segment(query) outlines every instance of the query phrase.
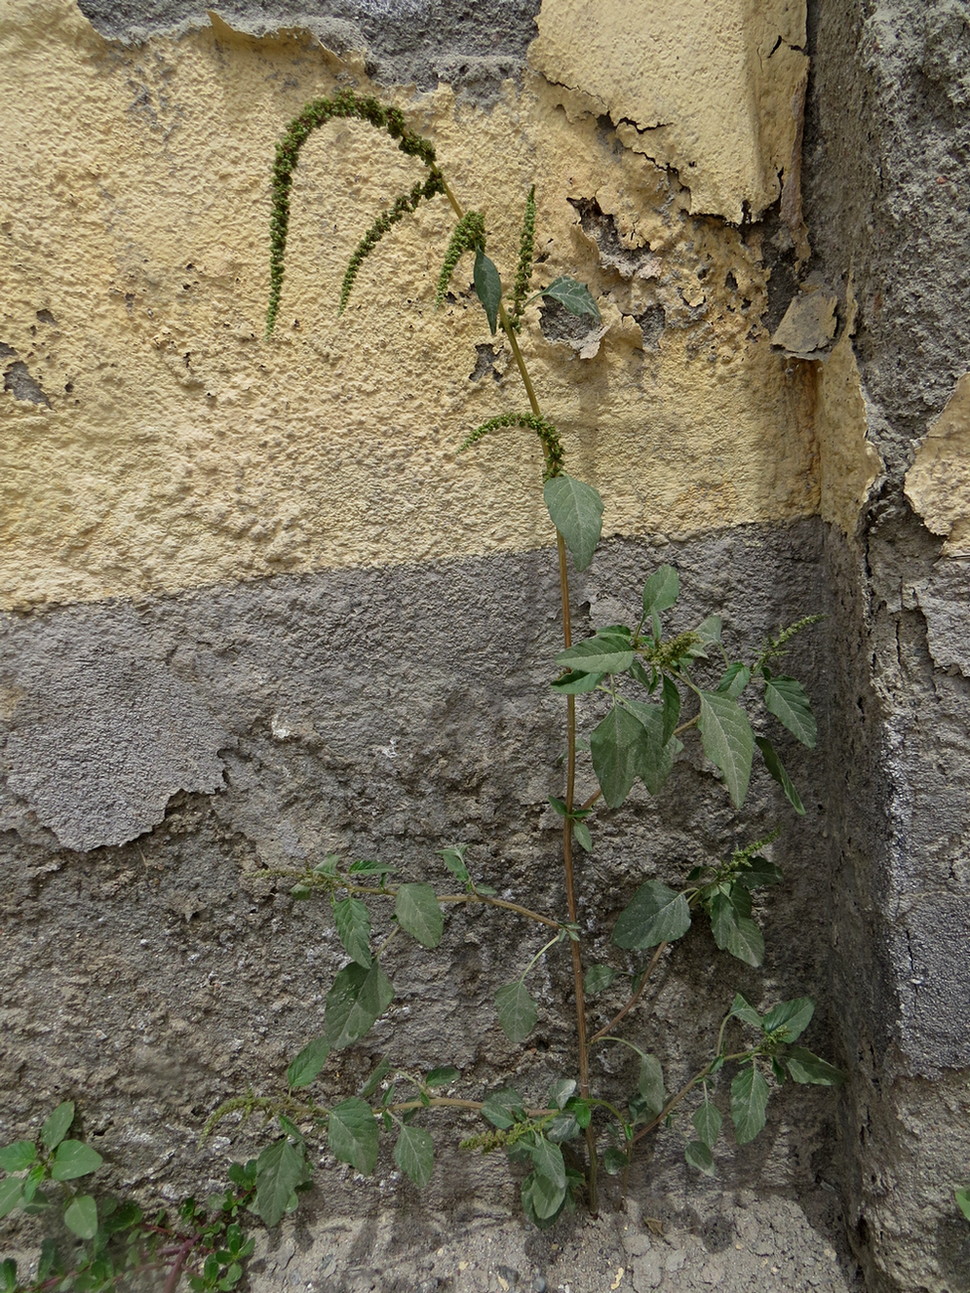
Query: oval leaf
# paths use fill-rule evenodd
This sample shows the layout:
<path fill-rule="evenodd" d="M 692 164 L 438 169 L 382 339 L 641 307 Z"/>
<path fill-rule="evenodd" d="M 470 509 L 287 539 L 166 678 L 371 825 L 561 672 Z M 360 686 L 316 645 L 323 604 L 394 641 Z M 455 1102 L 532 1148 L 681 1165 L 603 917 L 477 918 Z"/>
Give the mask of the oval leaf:
<path fill-rule="evenodd" d="M 761 1020 L 761 1026 L 766 1033 L 783 1026 L 786 1028 L 785 1042 L 794 1042 L 802 1034 L 814 1015 L 814 1003 L 810 998 L 804 997 L 780 1003 L 767 1012 Z"/>
<path fill-rule="evenodd" d="M 287 1211 L 291 1210 L 296 1200 L 296 1188 L 308 1178 L 308 1170 L 304 1148 L 300 1145 L 294 1145 L 286 1136 L 261 1151 L 257 1161 L 255 1211 L 267 1226 L 275 1226 Z"/>
<path fill-rule="evenodd" d="M 793 1081 L 827 1086 L 842 1084 L 845 1075 L 837 1068 L 802 1047 L 792 1047 L 782 1056 L 782 1064 Z"/>
<path fill-rule="evenodd" d="M 564 473 L 546 480 L 543 493 L 546 506 L 555 528 L 561 535 L 572 557 L 576 570 L 583 571 L 590 564 L 602 530 L 603 501 L 597 489 Z"/>
<path fill-rule="evenodd" d="M 434 1146 L 432 1137 L 427 1131 L 419 1127 L 403 1125 L 393 1152 L 394 1161 L 403 1172 L 420 1188 L 426 1187 L 431 1178 L 434 1166 Z"/>
<path fill-rule="evenodd" d="M 814 748 L 817 736 L 817 728 L 808 697 L 802 686 L 793 678 L 781 676 L 775 677 L 765 677 L 764 705 L 800 742 L 810 748 Z"/>
<path fill-rule="evenodd" d="M 97 1205 L 95 1199 L 89 1195 L 83 1195 L 75 1198 L 66 1208 L 63 1215 L 65 1225 L 77 1236 L 83 1240 L 90 1240 L 96 1235 L 98 1227 Z"/>
<path fill-rule="evenodd" d="M 307 1086 L 315 1080 L 325 1063 L 331 1048 L 330 1043 L 322 1036 L 309 1042 L 288 1066 L 286 1079 L 290 1089 L 297 1089 Z"/>
<path fill-rule="evenodd" d="M 721 694 L 701 691 L 700 696 L 700 713 L 698 722 L 705 754 L 721 771 L 732 802 L 739 808 L 743 803 L 750 779 L 754 745 L 754 738 L 747 715 L 735 701 Z"/>
<path fill-rule="evenodd" d="M 28 1169 L 37 1159 L 37 1147 L 32 1141 L 22 1140 L 7 1145 L 0 1149 L 0 1169 L 9 1172 L 18 1172 Z"/>
<path fill-rule="evenodd" d="M 348 1163 L 363 1174 L 370 1174 L 376 1165 L 378 1153 L 379 1131 L 373 1111 L 367 1103 L 358 1097 L 351 1097 L 331 1109 L 328 1121 L 328 1144 L 331 1152 L 340 1160 Z"/>
<path fill-rule="evenodd" d="M 485 310 L 491 333 L 495 334 L 497 330 L 498 311 L 501 303 L 502 291 L 500 276 L 495 264 L 482 251 L 476 251 L 474 267 L 474 285 L 476 293 Z"/>
<path fill-rule="evenodd" d="M 51 1178 L 58 1181 L 72 1180 L 94 1172 L 100 1167 L 103 1161 L 102 1156 L 88 1145 L 76 1140 L 65 1140 L 60 1143 L 55 1152 L 51 1168 Z"/>
<path fill-rule="evenodd" d="M 350 896 L 333 903 L 333 913 L 338 935 L 347 953 L 351 959 L 364 968 L 369 968 L 372 961 L 370 946 L 370 920 L 368 910 L 364 903 L 356 897 Z"/>
<path fill-rule="evenodd" d="M 613 935 L 613 942 L 625 949 L 641 950 L 678 939 L 686 933 L 691 923 L 691 913 L 686 897 L 658 881 L 649 880 L 638 889 L 630 903 L 617 920 Z"/>
<path fill-rule="evenodd" d="M 637 1092 L 644 1107 L 651 1115 L 660 1114 L 665 1102 L 665 1093 L 662 1069 L 658 1060 L 652 1055 L 642 1053 L 637 1084 Z"/>
<path fill-rule="evenodd" d="M 67 1101 L 60 1104 L 45 1121 L 41 1130 L 41 1141 L 48 1150 L 54 1150 L 61 1142 L 69 1131 L 75 1115 L 75 1104 L 71 1101 Z"/>
<path fill-rule="evenodd" d="M 540 295 L 556 301 L 565 307 L 567 311 L 577 316 L 588 316 L 600 321 L 600 311 L 587 287 L 571 277 L 559 276 L 549 286 L 541 290 Z"/>
<path fill-rule="evenodd" d="M 334 1049 L 346 1046 L 359 1039 L 369 1030 L 393 999 L 393 988 L 376 960 L 367 970 L 353 962 L 338 973 L 327 996 L 325 1012 L 325 1038 Z"/>
<path fill-rule="evenodd" d="M 606 802 L 611 807 L 618 807 L 624 802 L 637 775 L 641 759 L 641 748 L 646 738 L 643 726 L 626 707 L 615 706 L 600 722 L 590 735 L 590 750 L 594 769 Z"/>
<path fill-rule="evenodd" d="M 738 1144 L 744 1144 L 755 1138 L 764 1127 L 766 1120 L 766 1108 L 769 1092 L 767 1082 L 755 1066 L 751 1064 L 743 1069 L 733 1080 L 731 1086 L 731 1115 Z"/>
<path fill-rule="evenodd" d="M 18 1177 L 12 1176 L 0 1181 L 0 1220 L 22 1205 L 23 1200 L 23 1180 Z"/>
<path fill-rule="evenodd" d="M 500 1024 L 511 1042 L 516 1043 L 523 1042 L 535 1026 L 537 1019 L 537 1012 L 535 1004 L 521 979 L 500 988 L 496 994 L 495 1001 Z"/>
<path fill-rule="evenodd" d="M 687 1164 L 706 1175 L 714 1176 L 716 1171 L 714 1160 L 709 1146 L 701 1141 L 692 1141 L 685 1146 L 685 1159 Z"/>
<path fill-rule="evenodd" d="M 644 586 L 643 593 L 643 606 L 645 618 L 673 607 L 679 595 L 679 576 L 675 568 L 669 564 L 662 566 L 649 577 Z"/>
<path fill-rule="evenodd" d="M 426 883 L 410 883 L 400 885 L 395 904 L 395 917 L 402 928 L 426 948 L 435 948 L 441 940 L 444 927 L 444 917 L 433 888 Z"/>
<path fill-rule="evenodd" d="M 708 1148 L 712 1149 L 720 1133 L 723 1121 L 720 1111 L 712 1101 L 705 1099 L 692 1116 L 692 1121 L 699 1138 Z"/>

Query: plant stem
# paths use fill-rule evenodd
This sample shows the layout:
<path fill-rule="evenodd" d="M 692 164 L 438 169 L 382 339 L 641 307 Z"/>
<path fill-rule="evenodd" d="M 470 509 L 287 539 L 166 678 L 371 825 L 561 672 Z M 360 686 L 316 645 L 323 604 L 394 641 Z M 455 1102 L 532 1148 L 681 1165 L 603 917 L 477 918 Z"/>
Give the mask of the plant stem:
<path fill-rule="evenodd" d="M 693 1077 L 673 1096 L 666 1103 L 663 1108 L 652 1121 L 639 1130 L 633 1138 L 633 1144 L 637 1143 L 663 1122 L 671 1111 L 676 1107 L 697 1084 L 707 1078 L 719 1060 L 724 1063 L 748 1059 L 755 1052 L 749 1051 L 723 1056 L 717 1055 L 700 1071 Z"/>
<path fill-rule="evenodd" d="M 625 1004 L 609 1022 L 589 1039 L 590 1046 L 604 1038 L 619 1021 L 623 1019 L 636 1004 L 640 998 L 651 975 L 670 942 L 665 941 L 658 945 L 651 959 L 640 978 L 638 985 Z"/>

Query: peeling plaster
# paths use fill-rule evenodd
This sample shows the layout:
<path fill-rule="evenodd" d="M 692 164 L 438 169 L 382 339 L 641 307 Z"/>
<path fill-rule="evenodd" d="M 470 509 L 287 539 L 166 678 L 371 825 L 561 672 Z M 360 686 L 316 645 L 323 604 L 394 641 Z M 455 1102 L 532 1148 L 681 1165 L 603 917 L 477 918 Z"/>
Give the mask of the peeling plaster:
<path fill-rule="evenodd" d="M 359 56 L 339 58 L 297 32 L 255 38 L 219 24 L 120 48 L 102 39 L 67 0 L 33 0 L 0 30 L 0 54 L 11 73 L 0 89 L 7 154 L 30 161 L 8 177 L 9 216 L 0 233 L 15 271 L 4 295 L 0 335 L 24 361 L 52 407 L 3 399 L 3 605 L 12 608 L 160 592 L 268 575 L 540 547 L 552 541 L 531 444 L 513 435 L 459 458 L 458 447 L 471 426 L 522 401 L 503 374 L 509 357 L 489 339 L 466 273 L 443 310 L 433 309 L 434 282 L 451 222 L 444 203 L 427 204 L 414 222 L 397 227 L 362 271 L 349 309 L 338 321 L 334 303 L 346 258 L 375 211 L 414 181 L 414 164 L 359 123 L 339 123 L 309 144 L 296 182 L 286 285 L 278 334 L 263 340 L 269 157 L 282 126 L 309 98 L 348 83 L 370 92 Z M 811 515 L 816 497 L 806 396 L 763 329 L 767 273 L 756 238 L 690 211 L 690 195 L 587 114 L 570 121 L 559 91 L 532 76 L 487 111 L 457 100 L 450 89 L 396 95 L 417 127 L 434 137 L 441 159 L 464 200 L 487 211 L 493 257 L 506 268 L 515 262 L 522 197 L 536 183 L 543 281 L 567 272 L 587 281 L 610 325 L 607 335 L 574 351 L 538 331 L 539 306 L 529 306 L 536 385 L 582 470 L 609 499 L 606 534 L 681 533 Z M 480 344 L 494 344 L 496 383 L 469 379 Z M 645 351 L 641 320 L 661 309 L 666 326 Z M 35 335 L 39 309 L 58 325 Z M 580 212 L 599 211 L 594 229 Z"/>
<path fill-rule="evenodd" d="M 587 111 L 610 116 L 624 145 L 660 166 L 671 168 L 690 193 L 691 212 L 717 214 L 733 222 L 759 217 L 781 194 L 780 178 L 797 169 L 808 58 L 804 53 L 806 10 L 801 0 L 719 0 L 699 0 L 653 9 L 648 16 L 637 6 L 604 6 L 601 0 L 544 0 L 537 22 L 540 34 L 530 49 L 530 62 L 550 83 L 565 87 Z M 800 224 L 800 204 L 789 200 Z"/>
<path fill-rule="evenodd" d="M 944 555 L 970 557 L 970 372 L 960 378 L 939 418 L 931 425 L 905 478 L 906 495 L 930 531 L 945 538 Z"/>

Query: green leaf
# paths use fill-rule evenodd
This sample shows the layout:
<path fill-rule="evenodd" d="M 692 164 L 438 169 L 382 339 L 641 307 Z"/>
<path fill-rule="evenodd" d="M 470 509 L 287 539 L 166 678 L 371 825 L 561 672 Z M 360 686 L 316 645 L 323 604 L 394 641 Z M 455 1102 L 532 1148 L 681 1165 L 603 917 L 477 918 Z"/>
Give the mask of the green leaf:
<path fill-rule="evenodd" d="M 970 1188 L 958 1188 L 954 1190 L 954 1195 L 958 1206 L 965 1217 L 970 1221 Z"/>
<path fill-rule="evenodd" d="M 522 1099 L 514 1089 L 508 1088 L 490 1094 L 483 1103 L 481 1110 L 482 1116 L 499 1130 L 506 1130 L 512 1127 L 524 1114 Z"/>
<path fill-rule="evenodd" d="M 55 1151 L 51 1167 L 51 1179 L 58 1181 L 72 1180 L 96 1171 L 103 1162 L 102 1156 L 91 1147 L 78 1140 L 65 1140 L 60 1143 Z"/>
<path fill-rule="evenodd" d="M 396 868 L 376 860 L 356 860 L 349 868 L 349 874 L 369 876 L 373 875 L 386 876 L 394 872 Z"/>
<path fill-rule="evenodd" d="M 598 308 L 587 287 L 571 277 L 561 276 L 540 291 L 539 295 L 554 300 L 565 307 L 572 314 L 578 316 L 588 316 L 599 321 L 601 316 Z"/>
<path fill-rule="evenodd" d="M 700 691 L 700 713 L 698 722 L 705 754 L 722 772 L 728 792 L 735 807 L 740 807 L 746 795 L 750 778 L 754 744 L 754 738 L 747 715 L 736 702 L 720 694 Z"/>
<path fill-rule="evenodd" d="M 294 1145 L 286 1136 L 263 1149 L 256 1162 L 256 1193 L 254 1207 L 257 1214 L 267 1226 L 276 1226 L 284 1214 L 296 1205 L 296 1188 L 307 1180 L 309 1172 L 305 1151 L 302 1145 Z"/>
<path fill-rule="evenodd" d="M 89 1195 L 79 1195 L 66 1208 L 63 1215 L 65 1225 L 77 1236 L 83 1240 L 90 1240 L 96 1235 L 98 1227 L 97 1205 L 95 1199 Z"/>
<path fill-rule="evenodd" d="M 362 1174 L 370 1174 L 375 1168 L 378 1154 L 379 1132 L 373 1111 L 367 1103 L 358 1097 L 350 1097 L 331 1109 L 328 1121 L 328 1146 L 335 1157 L 349 1164 Z"/>
<path fill-rule="evenodd" d="M 767 709 L 803 744 L 810 748 L 815 748 L 817 733 L 816 722 L 811 710 L 810 702 L 804 689 L 795 679 L 783 676 L 769 676 L 766 671 L 764 701 Z"/>
<path fill-rule="evenodd" d="M 715 1163 L 709 1146 L 701 1141 L 692 1141 L 686 1145 L 684 1153 L 687 1164 L 706 1175 L 713 1176 L 716 1172 Z"/>
<path fill-rule="evenodd" d="M 662 1069 L 658 1060 L 652 1055 L 641 1053 L 640 1066 L 637 1083 L 637 1092 L 645 1109 L 653 1115 L 660 1113 L 665 1104 L 665 1093 Z"/>
<path fill-rule="evenodd" d="M 737 993 L 734 998 L 729 1014 L 756 1028 L 760 1031 L 762 1027 L 762 1021 L 760 1016 L 741 994 Z"/>
<path fill-rule="evenodd" d="M 23 1181 L 20 1177 L 11 1176 L 0 1181 L 0 1220 L 22 1205 L 23 1200 Z"/>
<path fill-rule="evenodd" d="M 16 1172 L 28 1169 L 37 1161 L 38 1152 L 35 1143 L 27 1140 L 20 1140 L 7 1145 L 0 1149 L 0 1169 L 9 1172 Z"/>
<path fill-rule="evenodd" d="M 787 1034 L 783 1039 L 787 1042 L 795 1042 L 811 1021 L 814 1013 L 814 1002 L 808 998 L 800 998 L 780 1003 L 767 1012 L 762 1019 L 761 1026 L 766 1033 L 771 1032 L 780 1027 L 785 1026 Z"/>
<path fill-rule="evenodd" d="M 637 775 L 643 747 L 646 740 L 645 730 L 640 722 L 626 707 L 614 706 L 590 734 L 590 749 L 594 769 L 606 802 L 611 807 L 618 807 L 624 802 Z"/>
<path fill-rule="evenodd" d="M 602 1166 L 608 1175 L 616 1175 L 629 1165 L 629 1155 L 615 1146 L 611 1146 L 605 1150 L 602 1160 Z"/>
<path fill-rule="evenodd" d="M 568 1101 L 574 1094 L 577 1088 L 577 1082 L 573 1079 L 561 1078 L 555 1080 L 550 1086 L 547 1103 L 559 1109 L 563 1109 Z"/>
<path fill-rule="evenodd" d="M 804 815 L 805 808 L 796 789 L 772 745 L 765 737 L 756 736 L 755 740 L 764 760 L 767 770 L 772 777 L 781 787 L 790 804 L 799 815 Z"/>
<path fill-rule="evenodd" d="M 782 882 L 783 874 L 780 867 L 764 858 L 759 856 L 751 858 L 748 866 L 739 871 L 735 883 L 750 889 L 774 885 Z"/>
<path fill-rule="evenodd" d="M 485 310 L 491 333 L 495 334 L 497 330 L 498 313 L 502 297 L 502 287 L 499 273 L 494 263 L 482 252 L 478 250 L 475 257 L 474 270 L 474 285 L 476 293 Z"/>
<path fill-rule="evenodd" d="M 740 662 L 735 662 L 728 667 L 720 680 L 716 689 L 718 694 L 726 695 L 731 699 L 736 699 L 744 690 L 751 678 L 751 669 Z"/>
<path fill-rule="evenodd" d="M 393 1153 L 395 1164 L 420 1188 L 424 1188 L 428 1183 L 433 1173 L 434 1163 L 434 1144 L 431 1136 L 425 1129 L 405 1124 L 401 1129 Z"/>
<path fill-rule="evenodd" d="M 357 1094 L 364 1099 L 369 1099 L 380 1087 L 391 1068 L 390 1061 L 386 1058 L 382 1058 L 360 1089 Z"/>
<path fill-rule="evenodd" d="M 566 1168 L 560 1146 L 542 1137 L 529 1148 L 530 1157 L 533 1164 L 531 1202 L 536 1215 L 541 1220 L 550 1219 L 558 1213 L 565 1200 L 567 1188 Z"/>
<path fill-rule="evenodd" d="M 802 1047 L 791 1047 L 786 1050 L 780 1060 L 792 1080 L 798 1083 L 828 1086 L 841 1084 L 845 1080 L 843 1072 Z"/>
<path fill-rule="evenodd" d="M 635 752 L 635 765 L 637 773 L 651 794 L 658 794 L 672 769 L 675 754 L 682 748 L 682 743 L 675 738 L 664 739 L 665 721 L 665 708 L 654 704 L 622 699 L 621 705 L 635 716 L 643 730 Z"/>
<path fill-rule="evenodd" d="M 441 1066 L 433 1069 L 425 1076 L 424 1083 L 430 1089 L 447 1086 L 455 1082 L 460 1076 L 459 1070 L 453 1066 Z"/>
<path fill-rule="evenodd" d="M 325 1018 L 325 1037 L 333 1049 L 347 1046 L 366 1034 L 393 999 L 393 988 L 376 960 L 368 970 L 353 962 L 342 969 L 336 976 L 326 999 Z"/>
<path fill-rule="evenodd" d="M 325 1037 L 319 1037 L 308 1042 L 287 1068 L 286 1077 L 288 1086 L 292 1089 L 298 1089 L 310 1085 L 316 1078 L 323 1067 L 331 1050 L 330 1044 Z"/>
<path fill-rule="evenodd" d="M 691 923 L 691 912 L 684 893 L 677 893 L 659 881 L 649 880 L 639 887 L 630 903 L 619 916 L 613 934 L 613 942 L 625 949 L 641 950 L 678 939 L 686 933 Z"/>
<path fill-rule="evenodd" d="M 679 595 L 679 575 L 672 565 L 663 565 L 648 578 L 643 588 L 643 612 L 645 617 L 660 613 L 674 605 Z"/>
<path fill-rule="evenodd" d="M 400 885 L 395 904 L 395 916 L 400 926 L 423 946 L 430 949 L 436 947 L 440 941 L 444 930 L 444 917 L 433 888 L 426 883 L 409 883 Z"/>
<path fill-rule="evenodd" d="M 721 1130 L 723 1119 L 719 1109 L 711 1100 L 705 1099 L 692 1116 L 692 1121 L 699 1138 L 708 1148 L 712 1149 L 717 1140 Z"/>
<path fill-rule="evenodd" d="M 690 654 L 694 657 L 706 658 L 706 652 L 700 648 L 721 643 L 722 625 L 721 617 L 717 615 L 710 615 L 704 619 L 694 632 L 699 640 L 691 650 Z"/>
<path fill-rule="evenodd" d="M 678 723 L 681 706 L 681 699 L 679 691 L 675 683 L 664 675 L 662 683 L 662 742 L 665 746 L 670 740 Z"/>
<path fill-rule="evenodd" d="M 46 1149 L 53 1150 L 59 1145 L 69 1131 L 75 1115 L 75 1104 L 71 1101 L 67 1101 L 60 1104 L 49 1116 L 44 1123 L 41 1130 L 41 1140 Z"/>
<path fill-rule="evenodd" d="M 501 987 L 496 994 L 495 1001 L 500 1024 L 510 1041 L 517 1043 L 524 1041 L 534 1028 L 537 1020 L 537 1007 L 521 979 Z"/>
<path fill-rule="evenodd" d="M 370 967 L 372 960 L 370 945 L 370 934 L 371 928 L 368 910 L 365 904 L 356 897 L 351 896 L 333 902 L 333 913 L 338 935 L 347 953 L 354 961 L 365 969 Z"/>
<path fill-rule="evenodd" d="M 468 845 L 462 844 L 441 850 L 440 855 L 446 866 L 453 876 L 461 883 L 467 883 L 470 878 L 470 874 L 465 863 L 464 858 Z"/>
<path fill-rule="evenodd" d="M 616 971 L 612 966 L 604 964 L 591 965 L 587 970 L 584 977 L 584 992 L 586 996 L 593 996 L 605 990 L 612 984 L 616 977 Z"/>
<path fill-rule="evenodd" d="M 752 1062 L 741 1070 L 731 1083 L 731 1115 L 738 1144 L 744 1144 L 755 1138 L 764 1127 L 766 1120 L 766 1109 L 769 1093 L 767 1082 Z"/>
<path fill-rule="evenodd" d="M 551 683 L 552 688 L 563 694 L 584 694 L 595 690 L 605 675 L 604 673 L 588 673 L 575 670 L 571 670 Z"/>
<path fill-rule="evenodd" d="M 589 828 L 585 821 L 574 819 L 572 824 L 573 834 L 576 841 L 585 852 L 591 852 L 593 847 L 592 836 Z"/>
<path fill-rule="evenodd" d="M 709 907 L 713 935 L 717 946 L 743 962 L 754 967 L 761 966 L 764 955 L 764 941 L 761 931 L 751 918 L 740 913 L 731 898 L 718 892 L 712 897 Z M 742 889 L 741 893 L 747 896 L 747 891 Z"/>
<path fill-rule="evenodd" d="M 17 1278 L 16 1261 L 11 1258 L 5 1258 L 0 1263 L 0 1293 L 17 1293 L 18 1282 Z"/>
<path fill-rule="evenodd" d="M 570 553 L 577 571 L 585 570 L 589 566 L 602 531 L 603 500 L 595 488 L 562 472 L 546 481 L 543 492 L 544 500 L 551 519 Z"/>
<path fill-rule="evenodd" d="M 556 658 L 556 664 L 578 671 L 605 674 L 618 674 L 628 669 L 634 657 L 628 637 L 615 633 L 598 633 L 560 653 Z"/>

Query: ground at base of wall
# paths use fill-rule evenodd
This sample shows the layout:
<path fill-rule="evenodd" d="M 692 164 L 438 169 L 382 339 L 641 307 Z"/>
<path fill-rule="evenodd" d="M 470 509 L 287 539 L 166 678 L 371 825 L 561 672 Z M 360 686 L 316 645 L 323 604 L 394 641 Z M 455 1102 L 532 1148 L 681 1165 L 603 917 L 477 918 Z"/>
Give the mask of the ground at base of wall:
<path fill-rule="evenodd" d="M 469 1207 L 454 1216 L 423 1209 L 387 1212 L 373 1218 L 331 1218 L 321 1227 L 294 1224 L 251 1264 L 251 1293 L 471 1293 L 642 1293 L 659 1288 L 667 1293 L 811 1293 L 857 1293 L 865 1288 L 850 1257 L 836 1252 L 834 1195 L 808 1201 L 807 1210 L 819 1214 L 813 1224 L 804 1208 L 789 1198 L 744 1193 L 726 1198 L 715 1217 L 662 1219 L 663 1206 L 644 1207 L 629 1199 L 623 1210 L 594 1219 L 571 1216 L 543 1233 L 511 1217 Z"/>

